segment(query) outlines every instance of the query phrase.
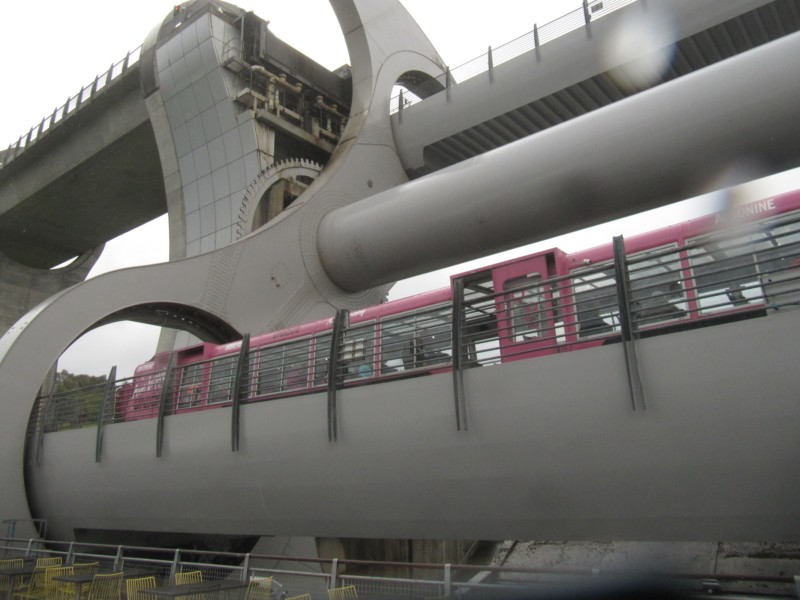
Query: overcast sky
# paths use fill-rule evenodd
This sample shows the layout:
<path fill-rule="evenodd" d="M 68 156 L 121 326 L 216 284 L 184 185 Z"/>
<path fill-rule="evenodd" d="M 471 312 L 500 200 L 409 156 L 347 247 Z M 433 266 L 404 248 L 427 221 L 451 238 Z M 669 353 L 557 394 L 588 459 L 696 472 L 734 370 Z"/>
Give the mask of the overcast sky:
<path fill-rule="evenodd" d="M 111 66 L 141 44 L 147 34 L 170 12 L 174 3 L 160 0 L 138 0 L 131 2 L 43 0 L 29 3 L 4 2 L 0 31 L 0 72 L 3 78 L 3 92 L 0 96 L 0 146 L 7 146 Z M 582 5 L 579 0 L 401 0 L 449 66 L 455 67 L 532 29 L 534 23 L 542 25 Z M 272 32 L 308 56 L 332 70 L 350 61 L 333 12 L 326 0 L 292 0 L 288 2 L 241 0 L 235 4 L 269 20 Z M 60 367 L 75 372 L 104 374 L 116 363 L 124 376 L 130 374 L 134 365 L 147 360 L 155 349 L 156 329 L 128 322 L 89 334 L 75 344 L 60 361 Z M 168 258 L 166 217 L 161 218 L 109 244 L 91 275 L 126 266 L 164 261 Z M 626 234 L 683 219 L 714 205 L 712 200 L 687 208 L 683 205 L 660 212 L 656 220 L 651 216 L 630 219 L 534 246 L 542 247 L 556 245 L 570 251 L 608 241 L 613 235 Z M 455 268 L 403 282 L 394 287 L 392 298 L 447 284 L 448 273 L 466 268 Z M 797 187 L 797 175 L 774 179 L 771 186 L 758 192 L 766 195 Z"/>

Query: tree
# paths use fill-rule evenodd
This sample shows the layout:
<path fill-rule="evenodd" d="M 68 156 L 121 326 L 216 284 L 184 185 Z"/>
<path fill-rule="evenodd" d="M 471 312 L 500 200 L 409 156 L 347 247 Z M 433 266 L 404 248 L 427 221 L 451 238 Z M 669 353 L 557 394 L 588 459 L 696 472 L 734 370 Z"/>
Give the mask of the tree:
<path fill-rule="evenodd" d="M 100 412 L 107 379 L 106 375 L 100 376 L 95 376 L 84 374 L 73 374 L 66 370 L 62 370 L 55 375 L 55 386 L 53 400 L 55 404 L 51 414 L 81 425 L 96 425 Z"/>
<path fill-rule="evenodd" d="M 74 390 L 78 390 L 95 386 L 101 384 L 105 384 L 107 379 L 105 375 L 99 376 L 95 376 L 84 374 L 73 374 L 66 370 L 62 370 L 56 373 L 55 380 L 55 393 L 57 394 Z"/>

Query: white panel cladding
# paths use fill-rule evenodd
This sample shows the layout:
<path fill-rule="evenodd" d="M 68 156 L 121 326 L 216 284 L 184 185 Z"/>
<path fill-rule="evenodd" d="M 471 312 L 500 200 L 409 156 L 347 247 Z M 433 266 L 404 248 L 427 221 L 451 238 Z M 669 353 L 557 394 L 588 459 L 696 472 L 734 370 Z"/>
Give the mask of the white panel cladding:
<path fill-rule="evenodd" d="M 245 115 L 229 96 L 232 75 L 221 67 L 223 56 L 237 48 L 239 34 L 237 29 L 214 15 L 205 14 L 178 32 L 157 51 L 160 86 L 179 162 L 184 200 L 184 218 L 187 222 L 199 222 L 199 227 L 187 227 L 185 256 L 191 256 L 221 248 L 233 240 L 233 214 L 232 203 L 241 202 L 240 192 L 262 167 L 260 152 L 269 157 L 273 154 L 272 148 L 259 148 L 252 117 Z M 217 203 L 221 208 L 209 211 L 202 208 Z M 221 210 L 229 214 L 228 218 L 216 219 Z M 216 185 L 211 185 L 211 172 L 217 172 L 215 176 Z M 266 142 L 273 143 L 273 137 L 265 137 Z"/>

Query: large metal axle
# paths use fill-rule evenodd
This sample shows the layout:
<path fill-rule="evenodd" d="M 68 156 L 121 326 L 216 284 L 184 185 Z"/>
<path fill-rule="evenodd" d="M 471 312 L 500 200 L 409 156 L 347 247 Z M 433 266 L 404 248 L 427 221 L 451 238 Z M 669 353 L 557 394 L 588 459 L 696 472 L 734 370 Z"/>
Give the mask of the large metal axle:
<path fill-rule="evenodd" d="M 354 292 L 515 247 L 677 201 L 720 186 L 741 183 L 751 178 L 753 164 L 771 173 L 800 165 L 800 121 L 797 117 L 797 99 L 800 89 L 800 34 L 795 34 L 558 126 L 332 212 L 322 222 L 319 232 L 319 253 L 326 272 L 339 287 Z"/>

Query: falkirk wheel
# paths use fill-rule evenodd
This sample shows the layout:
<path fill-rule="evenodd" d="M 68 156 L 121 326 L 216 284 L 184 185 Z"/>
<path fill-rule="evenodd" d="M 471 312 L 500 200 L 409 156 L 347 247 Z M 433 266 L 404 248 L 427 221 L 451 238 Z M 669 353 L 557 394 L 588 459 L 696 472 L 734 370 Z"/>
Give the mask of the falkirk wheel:
<path fill-rule="evenodd" d="M 31 310 L 0 339 L 0 380 L 4 414 L 0 429 L 4 483 L 0 491 L 0 515 L 31 516 L 25 483 L 25 433 L 36 391 L 61 353 L 87 330 L 118 320 L 157 321 L 214 342 L 233 342 L 248 333 L 269 331 L 381 303 L 392 281 L 639 210 L 657 207 L 698 191 L 708 171 L 721 169 L 755 146 L 777 167 L 797 163 L 798 120 L 784 117 L 796 110 L 791 82 L 764 97 L 757 90 L 800 79 L 799 65 L 784 63 L 778 71 L 761 67 L 774 61 L 747 60 L 717 71 L 705 81 L 689 77 L 660 93 L 645 94 L 626 105 L 607 107 L 601 116 L 581 118 L 411 182 L 398 155 L 389 116 L 392 87 L 400 80 L 441 77 L 447 68 L 426 37 L 398 1 L 391 0 L 331 0 L 352 60 L 352 100 L 347 122 L 324 169 L 310 161 L 276 160 L 253 173 L 229 245 L 171 262 L 109 273 L 62 291 Z M 171 127 L 154 72 L 146 101 L 157 131 Z M 319 537 L 347 537 L 348 522 L 324 523 L 319 526 Z M 402 523 L 377 523 L 375 537 L 389 537 Z M 596 148 L 612 146 L 615 159 L 599 165 Z M 791 56 L 799 43 L 795 36 L 773 50 Z M 142 56 L 154 56 L 159 31 L 149 37 Z M 740 117 L 744 109 L 758 104 L 763 110 L 746 123 Z M 444 537 L 456 530 L 430 523 L 432 537 Z M 101 479 L 106 462 L 87 468 L 87 477 Z M 325 504 L 324 493 L 318 489 L 310 514 Z M 131 517 L 132 529 L 146 530 L 147 524 Z M 182 196 L 177 184 L 166 192 Z M 165 168 L 179 168 L 162 156 Z M 735 121 L 745 133 L 730 131 Z M 693 110 L 703 119 L 685 118 Z"/>
<path fill-rule="evenodd" d="M 207 340 L 231 341 L 250 331 L 264 331 L 330 315 L 338 308 L 358 308 L 383 302 L 390 285 L 386 284 L 349 292 L 332 282 L 324 272 L 317 247 L 318 230 L 322 219 L 332 210 L 408 181 L 394 147 L 391 129 L 387 126 L 393 85 L 409 75 L 431 79 L 443 74 L 445 66 L 429 41 L 398 1 L 365 2 L 344 0 L 332 3 L 354 60 L 351 70 L 352 96 L 345 129 L 337 132 L 335 148 L 325 167 L 309 159 L 262 159 L 263 169 L 255 177 L 250 169 L 241 174 L 250 181 L 233 218 L 231 245 L 181 260 L 154 266 L 153 271 L 136 269 L 111 273 L 57 293 L 18 321 L 2 339 L 3 364 L 13 368 L 5 359 L 27 353 L 21 350 L 38 335 L 33 332 L 49 330 L 48 350 L 41 349 L 42 364 L 30 368 L 32 377 L 41 380 L 60 353 L 82 334 L 101 325 L 127 319 L 166 325 Z M 145 41 L 139 68 L 149 70 L 140 75 L 167 179 L 170 168 L 163 157 L 175 152 L 169 135 L 159 135 L 159 127 L 167 132 L 176 125 L 165 107 L 164 83 L 166 59 L 156 51 L 181 17 L 220 4 L 220 11 L 236 9 L 229 5 L 199 0 L 178 7 Z M 2 515 L 29 513 L 22 476 L 23 446 L 19 445 L 9 459 L 16 483 L 3 487 Z M 186 189 L 171 189 L 167 183 L 167 201 L 171 211 L 179 211 L 186 200 Z M 19 405 L 19 415 L 5 414 L 3 427 L 27 420 L 31 408 Z M 51 319 L 62 320 L 67 313 L 62 333 L 51 330 Z M 3 398 L 16 396 L 16 391 L 4 386 Z M 327 111 L 340 117 L 335 106 L 323 106 Z"/>

